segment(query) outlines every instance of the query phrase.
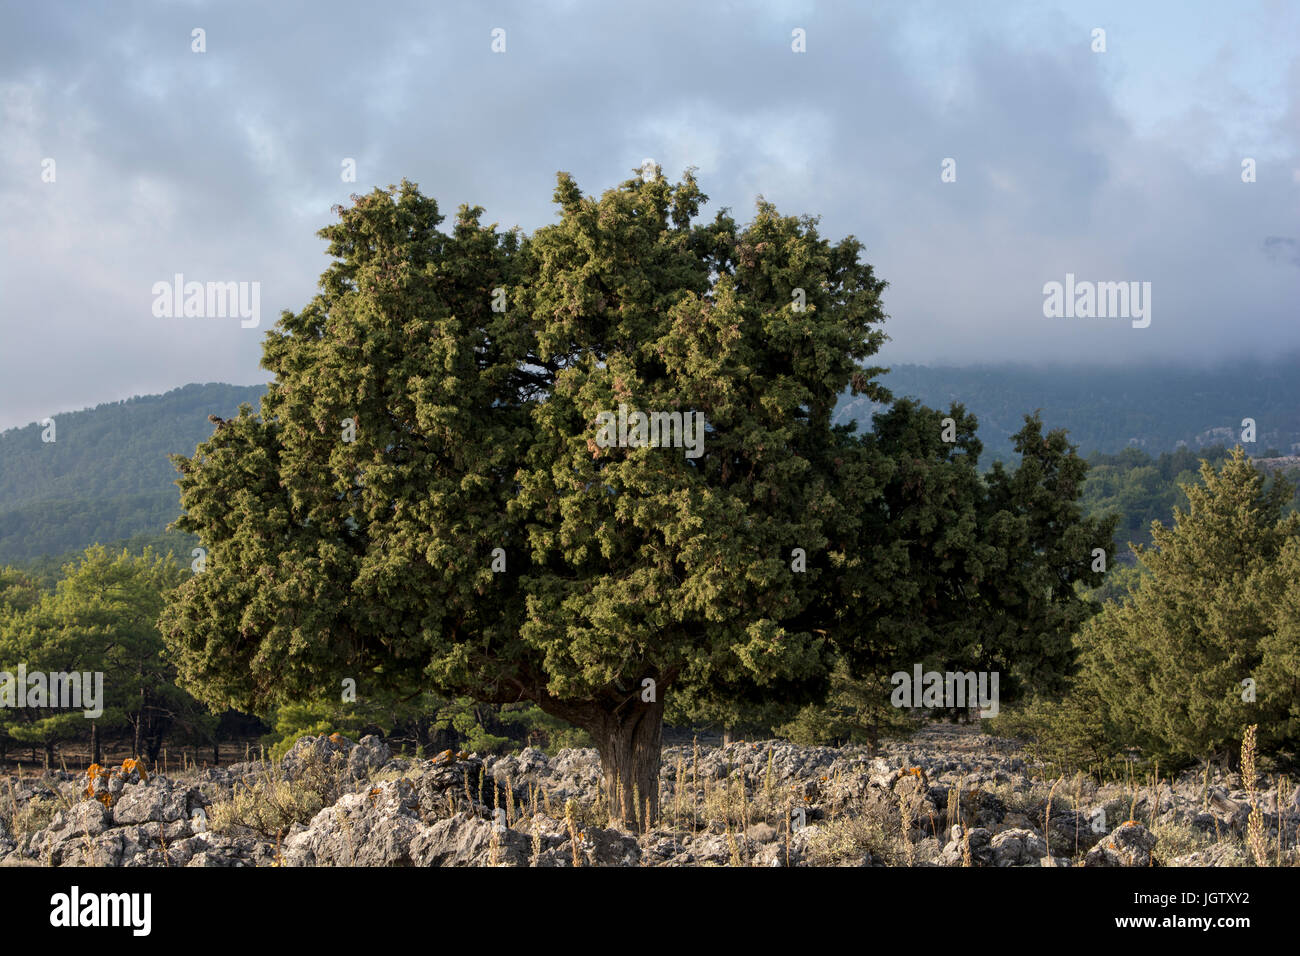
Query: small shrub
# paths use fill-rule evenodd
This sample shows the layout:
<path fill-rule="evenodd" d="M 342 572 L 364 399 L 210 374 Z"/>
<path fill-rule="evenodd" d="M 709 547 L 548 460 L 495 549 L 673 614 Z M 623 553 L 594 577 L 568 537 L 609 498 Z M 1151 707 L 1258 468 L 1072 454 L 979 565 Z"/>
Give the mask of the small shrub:
<path fill-rule="evenodd" d="M 810 838 L 804 860 L 809 866 L 855 866 L 861 864 L 866 853 L 870 853 L 873 859 L 894 866 L 908 866 L 909 851 L 900 826 L 890 825 L 871 814 L 839 817 L 836 821 L 820 823 Z"/>
<path fill-rule="evenodd" d="M 1154 856 L 1157 863 L 1166 865 L 1175 858 L 1213 847 L 1216 842 L 1214 838 L 1202 831 L 1183 823 L 1155 824 L 1151 829 L 1157 840 Z"/>
<path fill-rule="evenodd" d="M 23 807 L 15 812 L 8 822 L 12 836 L 16 839 L 21 839 L 48 826 L 59 807 L 58 801 L 41 797 L 34 797 Z"/>
<path fill-rule="evenodd" d="M 214 803 L 210 813 L 211 830 L 222 832 L 244 826 L 269 837 L 277 837 L 288 831 L 294 823 L 306 824 L 322 809 L 335 803 L 343 792 L 345 763 L 340 754 L 334 753 L 327 760 L 310 754 L 305 756 L 294 779 L 286 779 L 276 763 L 264 763 L 261 777 L 251 785 L 237 786 L 230 800 Z"/>

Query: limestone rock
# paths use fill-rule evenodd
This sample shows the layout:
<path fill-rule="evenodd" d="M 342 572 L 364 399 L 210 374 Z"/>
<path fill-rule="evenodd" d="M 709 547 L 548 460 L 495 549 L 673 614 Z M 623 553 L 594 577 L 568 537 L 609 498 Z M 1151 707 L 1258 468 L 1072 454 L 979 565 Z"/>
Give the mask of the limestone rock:
<path fill-rule="evenodd" d="M 1128 821 L 1108 835 L 1089 851 L 1085 858 L 1084 865 L 1090 867 L 1144 867 L 1153 865 L 1152 854 L 1158 839 L 1146 827 L 1133 821 Z"/>

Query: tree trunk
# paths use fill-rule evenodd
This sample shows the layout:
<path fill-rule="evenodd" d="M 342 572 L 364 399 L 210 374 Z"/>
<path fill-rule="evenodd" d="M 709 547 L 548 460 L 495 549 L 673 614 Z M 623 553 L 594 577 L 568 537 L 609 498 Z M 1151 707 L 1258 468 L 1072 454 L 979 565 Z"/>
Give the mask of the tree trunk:
<path fill-rule="evenodd" d="M 102 765 L 102 757 L 101 746 L 97 722 L 92 720 L 91 727 L 91 761 L 93 764 Z"/>
<path fill-rule="evenodd" d="M 676 668 L 652 674 L 654 682 L 647 687 L 652 700 L 644 700 L 646 686 L 630 693 L 617 684 L 595 699 L 573 701 L 554 698 L 542 688 L 520 686 L 521 696 L 530 698 L 544 711 L 584 730 L 592 737 L 599 753 L 609 801 L 610 824 L 643 833 L 657 818 L 659 811 L 659 789 L 665 692 L 677 675 Z"/>
<path fill-rule="evenodd" d="M 731 728 L 728 726 L 724 726 L 723 731 L 722 743 L 723 749 L 731 744 Z"/>
<path fill-rule="evenodd" d="M 149 737 L 146 744 L 146 754 L 148 766 L 151 770 L 156 767 L 162 747 L 163 741 L 163 734 L 160 732 L 154 732 Z"/>
<path fill-rule="evenodd" d="M 140 706 L 134 723 L 132 758 L 139 759 L 141 755 L 142 734 L 144 730 L 143 726 L 146 716 L 148 705 L 147 693 L 146 688 L 140 687 Z"/>
<path fill-rule="evenodd" d="M 593 725 L 586 728 L 595 740 L 600 754 L 606 789 L 610 797 L 611 823 L 641 833 L 657 819 L 659 810 L 659 778 L 661 762 L 663 711 L 662 698 L 646 703 L 635 697 L 615 712 L 599 714 Z"/>

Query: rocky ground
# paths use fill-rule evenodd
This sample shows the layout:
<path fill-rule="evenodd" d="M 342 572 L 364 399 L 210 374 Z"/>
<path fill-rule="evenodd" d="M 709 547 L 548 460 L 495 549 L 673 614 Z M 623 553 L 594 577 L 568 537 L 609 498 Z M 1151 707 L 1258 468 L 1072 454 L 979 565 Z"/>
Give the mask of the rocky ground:
<path fill-rule="evenodd" d="M 610 827 L 595 750 L 564 750 L 552 758 L 533 748 L 504 758 L 445 753 L 429 761 L 394 757 L 379 738 L 303 737 L 281 762 L 256 761 L 168 776 L 148 774 L 132 764 L 81 774 L 58 772 L 0 783 L 0 865 L 190 866 L 465 865 L 538 866 L 685 866 L 689 865 L 1150 866 L 1300 865 L 1300 796 L 1284 779 L 1260 778 L 1253 804 L 1238 775 L 1193 773 L 1157 783 L 1100 785 L 1081 775 L 1054 781 L 1039 776 L 1014 743 L 951 727 L 934 727 L 905 742 L 886 744 L 874 758 L 863 748 L 809 748 L 778 741 L 732 743 L 725 747 L 672 746 L 664 749 L 660 820 L 641 835 Z"/>

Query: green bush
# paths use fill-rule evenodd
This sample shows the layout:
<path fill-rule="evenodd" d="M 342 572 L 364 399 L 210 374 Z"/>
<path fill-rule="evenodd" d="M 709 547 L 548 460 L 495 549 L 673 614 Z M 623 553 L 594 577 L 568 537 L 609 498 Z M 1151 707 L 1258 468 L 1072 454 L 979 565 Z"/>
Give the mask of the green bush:
<path fill-rule="evenodd" d="M 830 690 L 826 704 L 803 707 L 794 719 L 773 729 L 777 735 L 803 746 L 842 746 L 846 744 L 868 744 L 873 750 L 883 738 L 909 736 L 919 725 L 905 710 L 890 705 L 891 684 L 887 678 L 880 676 L 859 680 L 852 678 L 845 663 L 841 660 L 833 671 Z"/>
<path fill-rule="evenodd" d="M 321 701 L 284 704 L 274 712 L 274 730 L 263 739 L 273 760 L 279 760 L 302 736 L 319 736 L 337 733 L 356 741 L 367 732 L 385 729 L 376 726 L 374 714 L 368 713 L 359 705 Z"/>

